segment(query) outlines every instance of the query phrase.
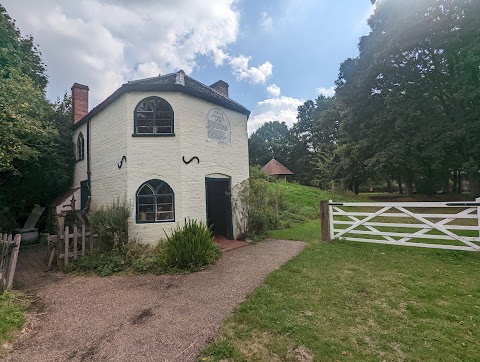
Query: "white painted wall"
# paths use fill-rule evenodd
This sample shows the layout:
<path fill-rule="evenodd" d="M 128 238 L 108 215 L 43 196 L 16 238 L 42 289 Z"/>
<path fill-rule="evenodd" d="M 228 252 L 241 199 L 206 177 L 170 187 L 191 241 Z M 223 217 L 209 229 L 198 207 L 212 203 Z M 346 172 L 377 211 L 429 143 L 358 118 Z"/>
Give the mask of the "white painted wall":
<path fill-rule="evenodd" d="M 247 116 L 195 97 L 176 92 L 132 92 L 122 96 L 91 120 L 90 134 L 92 198 L 91 208 L 110 203 L 117 197 L 126 198 L 132 207 L 132 215 L 129 221 L 129 233 L 131 238 L 143 243 L 155 244 L 174 228 L 177 223 L 183 224 L 185 218 L 206 221 L 205 176 L 213 174 L 223 174 L 231 177 L 233 187 L 248 178 L 248 149 Z M 136 224 L 136 192 L 141 185 L 151 179 L 159 179 L 168 183 L 175 193 L 175 222 Z M 139 101 L 150 96 L 159 96 L 168 101 L 174 110 L 175 137 L 132 137 L 134 130 L 134 110 Z M 221 109 L 228 117 L 231 128 L 231 146 L 207 141 L 207 112 L 213 108 Z M 84 161 L 77 162 L 75 169 L 74 187 L 79 187 L 81 181 L 86 178 L 86 156 Z M 196 155 L 200 160 L 200 164 L 194 161 L 187 165 L 182 162 L 182 155 L 187 160 Z M 124 154 L 128 158 L 120 170 L 117 165 Z M 86 124 L 74 132 L 83 131 L 86 140 Z M 238 228 L 234 220 L 234 235 L 238 236 Z"/>
<path fill-rule="evenodd" d="M 152 93 L 136 92 L 128 94 L 127 116 L 131 119 L 127 122 L 128 146 L 128 184 L 127 191 L 133 201 L 140 185 L 153 178 L 158 178 L 168 183 L 175 193 L 175 222 L 183 224 L 185 218 L 206 221 L 205 176 L 216 173 L 232 176 L 232 186 L 248 178 L 248 149 L 247 120 L 246 116 L 201 99 L 180 93 Z M 132 137 L 134 129 L 133 113 L 136 106 L 143 98 L 154 95 L 161 97 L 170 103 L 174 111 L 175 119 L 175 137 Z M 213 108 L 218 108 L 226 113 L 231 125 L 231 146 L 214 142 L 207 142 L 207 112 Z M 154 244 L 174 227 L 176 223 L 159 223 L 137 224 L 133 214 L 130 220 L 130 236 L 142 242 Z M 187 165 L 182 160 L 183 155 L 187 160 L 196 155 L 200 160 L 200 164 L 194 161 Z M 234 235 L 238 235 L 238 229 L 234 224 Z"/>
<path fill-rule="evenodd" d="M 91 208 L 96 208 L 102 205 L 110 204 L 117 198 L 123 199 L 128 198 L 127 190 L 127 168 L 125 162 L 120 170 L 118 164 L 124 155 L 128 158 L 127 149 L 127 136 L 126 132 L 128 116 L 126 112 L 126 96 L 124 95 L 112 103 L 104 110 L 92 118 L 90 126 L 90 159 L 91 181 Z"/>

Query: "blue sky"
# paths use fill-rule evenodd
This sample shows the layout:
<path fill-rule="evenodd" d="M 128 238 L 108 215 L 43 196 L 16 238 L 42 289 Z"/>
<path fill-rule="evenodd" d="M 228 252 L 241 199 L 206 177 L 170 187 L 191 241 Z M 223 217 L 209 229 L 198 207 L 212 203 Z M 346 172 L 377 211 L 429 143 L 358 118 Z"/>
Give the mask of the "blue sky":
<path fill-rule="evenodd" d="M 290 127 L 295 121 L 296 107 L 308 99 L 314 99 L 321 92 L 330 95 L 341 61 L 356 55 L 359 37 L 368 33 L 367 19 L 373 10 L 370 0 L 271 0 L 267 1 L 241 0 L 136 0 L 79 0 L 74 2 L 57 0 L 3 0 L 2 4 L 16 21 L 22 35 L 31 34 L 39 45 L 48 69 L 50 83 L 46 94 L 52 99 L 62 96 L 76 81 L 90 86 L 90 109 L 127 81 L 184 69 L 186 73 L 206 84 L 222 79 L 230 84 L 230 97 L 253 111 L 248 125 L 250 133 L 267 121 L 285 121 Z"/>

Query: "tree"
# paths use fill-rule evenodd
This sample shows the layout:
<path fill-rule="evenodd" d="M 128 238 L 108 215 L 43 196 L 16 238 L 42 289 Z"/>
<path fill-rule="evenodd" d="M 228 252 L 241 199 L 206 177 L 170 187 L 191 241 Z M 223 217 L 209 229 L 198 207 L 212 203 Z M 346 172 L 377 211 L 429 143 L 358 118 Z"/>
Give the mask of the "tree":
<path fill-rule="evenodd" d="M 406 181 L 408 193 L 413 193 L 414 184 L 419 191 L 431 193 L 453 172 L 460 170 L 469 174 L 474 186 L 479 177 L 480 110 L 474 105 L 479 103 L 480 65 L 480 2 L 471 0 L 409 0 L 401 1 L 385 0 L 377 3 L 375 11 L 369 21 L 372 32 L 360 40 L 359 46 L 360 54 L 356 59 L 348 59 L 341 65 L 336 92 L 339 100 L 349 111 L 350 115 L 342 125 L 341 142 L 346 149 L 355 149 L 357 158 L 355 164 L 369 173 L 382 177 L 399 177 Z"/>
<path fill-rule="evenodd" d="M 256 165 L 263 166 L 274 157 L 277 160 L 288 167 L 288 157 L 290 149 L 289 140 L 289 131 L 285 122 L 272 121 L 264 124 L 251 135 L 248 142 L 249 146 L 250 165 Z"/>
<path fill-rule="evenodd" d="M 47 84 L 46 68 L 42 61 L 41 56 L 31 37 L 22 37 L 14 22 L 8 15 L 4 7 L 0 6 L 0 230 L 7 231 L 28 214 L 35 202 L 47 206 L 53 199 L 70 186 L 73 162 L 73 154 L 70 101 L 68 97 L 52 105 L 45 97 L 45 88 Z"/>

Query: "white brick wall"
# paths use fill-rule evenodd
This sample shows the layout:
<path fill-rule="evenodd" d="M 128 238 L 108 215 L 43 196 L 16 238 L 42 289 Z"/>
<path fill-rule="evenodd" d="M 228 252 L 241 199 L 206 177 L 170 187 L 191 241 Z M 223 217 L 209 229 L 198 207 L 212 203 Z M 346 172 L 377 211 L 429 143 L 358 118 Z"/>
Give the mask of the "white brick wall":
<path fill-rule="evenodd" d="M 246 116 L 201 99 L 180 93 L 164 92 L 159 93 L 145 92 L 133 92 L 123 96 L 92 119 L 91 124 L 91 157 L 92 207 L 111 202 L 116 196 L 125 197 L 132 203 L 132 215 L 129 221 L 129 229 L 130 237 L 144 243 L 154 244 L 164 237 L 165 232 L 169 233 L 176 223 L 157 223 L 137 224 L 135 216 L 135 196 L 138 189 L 143 183 L 151 179 L 160 179 L 168 183 L 175 193 L 175 218 L 177 223 L 183 223 L 184 218 L 189 218 L 206 221 L 205 176 L 213 174 L 222 174 L 232 177 L 232 187 L 248 178 L 248 151 L 247 120 Z M 146 97 L 155 95 L 164 98 L 173 108 L 175 116 L 175 137 L 132 137 L 134 130 L 133 112 L 139 101 Z M 207 112 L 215 107 L 226 113 L 231 126 L 231 146 L 207 141 Z M 79 182 L 86 178 L 86 171 L 77 164 L 75 180 Z M 200 164 L 194 161 L 187 165 L 182 162 L 182 155 L 187 160 L 196 155 L 200 160 Z M 124 154 L 128 160 L 119 171 L 117 165 Z M 234 234 L 238 236 L 238 228 L 234 224 Z M 84 174 L 85 178 L 76 175 Z"/>

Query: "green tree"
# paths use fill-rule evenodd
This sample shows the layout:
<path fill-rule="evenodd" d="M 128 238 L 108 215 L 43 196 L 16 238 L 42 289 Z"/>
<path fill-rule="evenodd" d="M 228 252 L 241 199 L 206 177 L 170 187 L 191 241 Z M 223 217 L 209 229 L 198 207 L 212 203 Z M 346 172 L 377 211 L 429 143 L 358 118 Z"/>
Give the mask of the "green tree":
<path fill-rule="evenodd" d="M 285 122 L 272 121 L 264 124 L 251 135 L 248 142 L 249 148 L 250 165 L 256 165 L 263 166 L 274 157 L 277 160 L 288 167 L 288 156 L 290 151 L 289 138 L 289 131 Z"/>
<path fill-rule="evenodd" d="M 430 193 L 445 183 L 445 179 L 454 171 L 462 171 L 469 174 L 473 186 L 478 185 L 480 126 L 480 113 L 475 104 L 479 103 L 480 55 L 480 2 L 469 0 L 409 0 L 401 1 L 385 0 L 377 3 L 375 11 L 369 21 L 371 33 L 359 41 L 359 57 L 347 60 L 340 66 L 340 74 L 336 84 L 338 98 L 350 112 L 350 116 L 342 125 L 342 142 L 345 148 L 357 149 L 355 164 L 368 173 L 383 177 L 400 177 L 406 182 L 408 191 L 412 193 L 415 185 L 417 190 Z M 477 195 L 480 190 L 473 190 Z"/>
<path fill-rule="evenodd" d="M 47 84 L 46 68 L 42 61 L 41 56 L 31 37 L 22 37 L 14 22 L 8 15 L 4 7 L 0 6 L 0 230 L 5 231 L 12 228 L 28 214 L 35 202 L 47 206 L 53 199 L 70 186 L 73 161 L 70 99 L 66 97 L 52 105 L 45 97 L 45 88 Z"/>

